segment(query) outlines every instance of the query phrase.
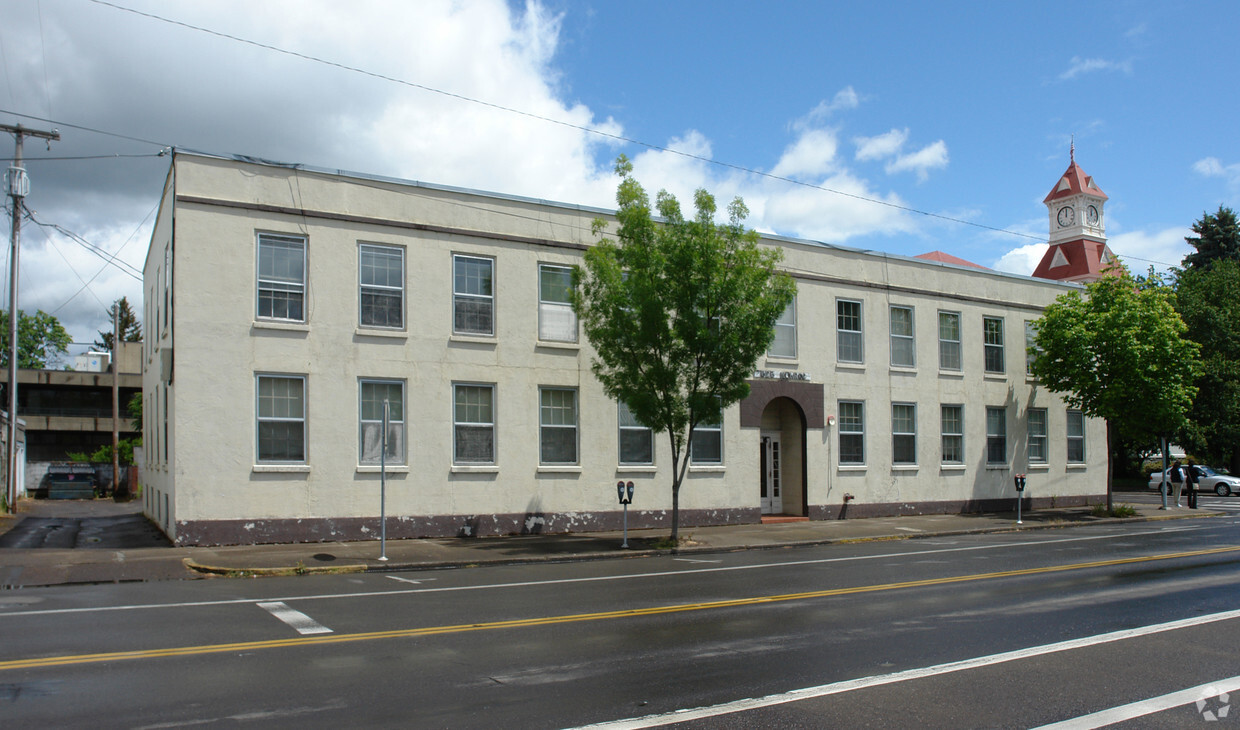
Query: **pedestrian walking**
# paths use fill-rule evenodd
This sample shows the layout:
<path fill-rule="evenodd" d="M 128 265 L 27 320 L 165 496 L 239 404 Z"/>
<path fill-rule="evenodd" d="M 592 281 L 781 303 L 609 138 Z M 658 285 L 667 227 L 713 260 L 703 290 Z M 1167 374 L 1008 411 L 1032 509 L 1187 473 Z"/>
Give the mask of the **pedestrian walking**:
<path fill-rule="evenodd" d="M 1181 462 L 1177 459 L 1173 464 L 1170 470 L 1169 476 L 1171 480 L 1173 489 L 1176 507 L 1181 507 L 1182 477 Z"/>
<path fill-rule="evenodd" d="M 1198 509 L 1197 489 L 1199 477 L 1194 461 L 1190 458 L 1187 465 L 1184 469 L 1184 482 L 1187 493 L 1187 501 L 1189 509 Z"/>

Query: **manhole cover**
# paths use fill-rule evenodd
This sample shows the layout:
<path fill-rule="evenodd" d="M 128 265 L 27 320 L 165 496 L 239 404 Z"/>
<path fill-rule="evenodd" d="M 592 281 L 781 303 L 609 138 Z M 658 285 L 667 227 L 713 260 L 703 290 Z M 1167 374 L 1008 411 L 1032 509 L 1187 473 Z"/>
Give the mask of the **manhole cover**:
<path fill-rule="evenodd" d="M 323 562 L 328 562 L 333 561 L 337 558 L 333 555 L 325 553 L 314 554 L 313 559 Z"/>

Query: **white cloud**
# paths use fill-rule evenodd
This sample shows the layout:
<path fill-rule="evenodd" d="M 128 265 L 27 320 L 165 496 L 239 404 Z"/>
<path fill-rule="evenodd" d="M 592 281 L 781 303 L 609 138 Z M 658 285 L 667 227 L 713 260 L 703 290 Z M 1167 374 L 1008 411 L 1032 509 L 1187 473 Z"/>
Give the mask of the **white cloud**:
<path fill-rule="evenodd" d="M 1002 256 L 992 264 L 992 268 L 1004 272 L 1028 276 L 1032 274 L 1048 249 L 1048 243 L 1034 243 L 1012 249 Z"/>
<path fill-rule="evenodd" d="M 917 174 L 919 181 L 925 181 L 928 177 L 929 170 L 946 167 L 948 163 L 948 153 L 946 144 L 943 140 L 939 140 L 913 153 L 900 156 L 886 165 L 886 173 L 891 174 L 907 171 L 912 171 Z"/>
<path fill-rule="evenodd" d="M 854 158 L 861 161 L 887 158 L 897 154 L 902 148 L 909 136 L 909 130 L 906 128 L 902 130 L 893 129 L 887 133 L 871 137 L 856 137 L 853 141 L 858 148 Z"/>
<path fill-rule="evenodd" d="M 1070 62 L 1069 68 L 1060 74 L 1059 80 L 1070 80 L 1080 75 L 1105 71 L 1116 71 L 1128 74 L 1132 73 L 1132 61 L 1114 61 L 1098 58 L 1089 58 L 1073 57 Z"/>
<path fill-rule="evenodd" d="M 797 178 L 807 177 L 814 178 L 830 173 L 835 167 L 838 142 L 833 131 L 825 129 L 813 129 L 804 132 L 794 143 L 785 149 L 777 165 L 771 170 L 771 174 L 782 177 Z"/>
<path fill-rule="evenodd" d="M 1217 177 L 1225 179 L 1228 185 L 1232 187 L 1240 188 L 1240 163 L 1225 165 L 1216 157 L 1206 157 L 1194 163 L 1193 170 L 1204 177 Z"/>
<path fill-rule="evenodd" d="M 830 101 L 823 100 L 802 119 L 797 121 L 797 125 L 810 125 L 829 117 L 838 111 L 854 109 L 859 107 L 861 99 L 853 87 L 849 86 L 838 91 Z"/>

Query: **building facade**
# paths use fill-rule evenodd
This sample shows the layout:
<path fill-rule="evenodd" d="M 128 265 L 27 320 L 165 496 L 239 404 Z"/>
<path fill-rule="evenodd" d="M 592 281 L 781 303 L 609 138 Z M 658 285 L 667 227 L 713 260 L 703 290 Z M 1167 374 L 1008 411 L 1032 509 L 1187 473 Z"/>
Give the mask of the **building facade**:
<path fill-rule="evenodd" d="M 566 300 L 573 268 L 594 239 L 590 224 L 608 211 L 424 184 L 179 152 L 173 156 L 145 268 L 144 428 L 145 511 L 178 545 L 377 538 L 382 460 L 389 537 L 409 537 L 579 531 L 620 528 L 615 482 L 635 482 L 629 525 L 666 526 L 671 509 L 669 446 L 604 395 L 590 368 L 592 353 Z M 1014 508 L 1013 474 L 1028 473 L 1028 506 L 1083 504 L 1106 493 L 1105 424 L 1068 408 L 1027 374 L 1028 323 L 1071 285 L 964 266 L 767 236 L 761 245 L 780 247 L 799 292 L 777 325 L 775 342 L 756 368 L 749 397 L 697 432 L 681 500 L 683 526 L 755 522 L 766 513 L 820 519 Z"/>

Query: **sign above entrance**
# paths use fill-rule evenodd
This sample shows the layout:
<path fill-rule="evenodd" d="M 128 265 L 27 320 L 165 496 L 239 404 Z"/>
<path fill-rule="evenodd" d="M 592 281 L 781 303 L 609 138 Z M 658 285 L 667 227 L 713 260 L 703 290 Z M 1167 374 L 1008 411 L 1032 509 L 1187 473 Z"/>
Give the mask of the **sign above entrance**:
<path fill-rule="evenodd" d="M 753 376 L 756 379 L 784 380 L 799 381 L 808 381 L 811 379 L 809 374 L 804 372 L 792 371 L 760 370 L 755 370 Z"/>

